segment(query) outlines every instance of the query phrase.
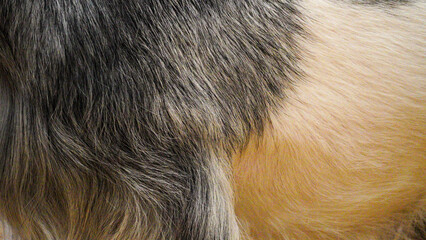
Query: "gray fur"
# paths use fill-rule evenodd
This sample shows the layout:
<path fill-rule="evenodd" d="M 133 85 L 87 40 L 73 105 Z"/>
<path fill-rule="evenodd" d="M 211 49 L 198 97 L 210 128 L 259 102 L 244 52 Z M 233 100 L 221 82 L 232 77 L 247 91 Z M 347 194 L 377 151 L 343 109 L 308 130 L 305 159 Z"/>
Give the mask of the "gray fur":
<path fill-rule="evenodd" d="M 130 0 L 126 1 L 82 0 L 50 0 L 30 1 L 2 0 L 0 4 L 0 114 L 0 215 L 24 239 L 238 239 L 238 232 L 227 176 L 228 155 L 243 145 L 250 132 L 261 130 L 275 101 L 284 97 L 283 91 L 297 74 L 297 54 L 294 36 L 302 33 L 294 1 L 262 0 Z"/>

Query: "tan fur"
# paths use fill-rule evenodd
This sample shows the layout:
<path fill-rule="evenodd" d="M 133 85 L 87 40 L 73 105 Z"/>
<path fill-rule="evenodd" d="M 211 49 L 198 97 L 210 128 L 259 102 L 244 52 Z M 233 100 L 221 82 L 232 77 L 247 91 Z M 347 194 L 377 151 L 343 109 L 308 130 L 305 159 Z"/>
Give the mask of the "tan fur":
<path fill-rule="evenodd" d="M 236 211 L 243 227 L 255 239 L 382 239 L 404 239 L 404 234 L 410 231 L 409 222 L 422 215 L 426 208 L 426 110 L 425 106 L 426 94 L 426 5 L 425 1 L 384 10 L 376 6 L 370 6 L 346 4 L 338 1 L 308 0 L 303 3 L 301 9 L 310 36 L 302 44 L 302 68 L 305 73 L 295 89 L 288 92 L 288 97 L 276 114 L 271 114 L 273 120 L 262 137 L 253 136 L 245 150 L 235 155 L 233 166 L 236 196 Z"/>

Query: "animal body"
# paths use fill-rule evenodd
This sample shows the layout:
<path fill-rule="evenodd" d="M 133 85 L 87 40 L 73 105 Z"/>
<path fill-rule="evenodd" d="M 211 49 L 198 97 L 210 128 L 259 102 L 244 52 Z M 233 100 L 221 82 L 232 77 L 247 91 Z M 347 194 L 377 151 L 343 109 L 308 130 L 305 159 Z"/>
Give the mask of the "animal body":
<path fill-rule="evenodd" d="M 252 0 L 68 0 L 47 0 L 33 1 L 1 0 L 0 5 L 0 218 L 5 224 L 4 239 L 40 240 L 111 239 L 123 240 L 250 239 L 423 239 L 425 235 L 426 147 L 426 67 L 426 1 Z"/>

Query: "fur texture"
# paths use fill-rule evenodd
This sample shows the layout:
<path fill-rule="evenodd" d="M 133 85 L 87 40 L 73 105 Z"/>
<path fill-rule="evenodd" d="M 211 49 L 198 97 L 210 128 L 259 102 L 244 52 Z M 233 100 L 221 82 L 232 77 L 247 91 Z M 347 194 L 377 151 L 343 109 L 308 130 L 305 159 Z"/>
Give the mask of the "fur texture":
<path fill-rule="evenodd" d="M 242 144 L 249 132 L 261 130 L 267 118 L 267 111 L 282 95 L 290 75 L 295 73 L 295 45 L 292 37 L 300 30 L 296 20 L 297 14 L 294 4 L 285 1 L 237 0 L 200 1 L 182 0 L 175 1 L 155 0 L 106 1 L 102 0 L 68 1 L 24 1 L 6 0 L 0 2 L 1 56 L 2 76 L 1 83 L 2 113 L 0 143 L 0 211 L 3 217 L 23 239 L 238 239 L 238 230 L 229 181 L 229 153 Z"/>
<path fill-rule="evenodd" d="M 45 0 L 33 1 L 1 0 L 0 5 L 0 218 L 7 224 L 6 239 L 38 240 L 113 239 L 122 240 L 167 239 L 390 239 L 419 238 L 424 226 L 426 172 L 425 103 L 425 4 L 420 1 L 248 0 L 110 0 Z"/>
<path fill-rule="evenodd" d="M 282 102 L 281 108 L 271 114 L 271 122 L 261 136 L 254 135 L 246 148 L 234 157 L 234 174 L 236 178 L 236 211 L 246 229 L 254 239 L 424 239 L 426 200 L 426 124 L 426 69 L 426 29 L 424 25 L 426 10 L 426 4 L 422 2 L 388 8 L 340 3 L 333 1 L 313 0 L 303 2 L 301 13 L 304 18 L 304 27 L 310 38 L 300 40 L 301 54 L 300 68 L 305 75 L 294 88 L 286 91 L 288 98 Z"/>

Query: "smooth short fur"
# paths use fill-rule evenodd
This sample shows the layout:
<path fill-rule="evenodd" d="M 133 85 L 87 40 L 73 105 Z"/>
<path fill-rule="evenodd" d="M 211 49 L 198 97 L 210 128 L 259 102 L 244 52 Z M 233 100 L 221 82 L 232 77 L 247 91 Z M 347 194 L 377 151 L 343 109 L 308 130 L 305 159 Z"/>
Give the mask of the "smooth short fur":
<path fill-rule="evenodd" d="M 312 0 L 304 2 L 301 9 L 309 39 L 300 39 L 301 59 L 299 65 L 305 75 L 293 89 L 286 91 L 288 98 L 283 102 L 280 110 L 271 113 L 271 121 L 262 136 L 254 135 L 246 148 L 234 156 L 234 174 L 236 178 L 236 210 L 246 230 L 255 239 L 424 239 L 426 200 L 426 107 L 426 41 L 426 3 L 420 2 L 387 8 L 373 6 L 355 5 L 334 1 Z"/>

